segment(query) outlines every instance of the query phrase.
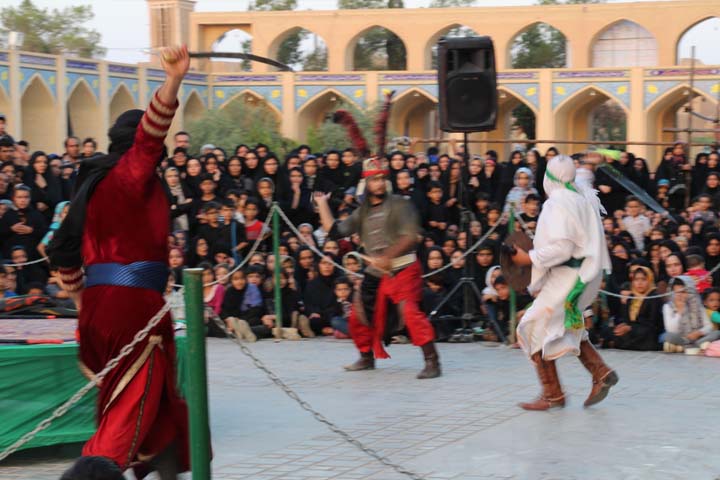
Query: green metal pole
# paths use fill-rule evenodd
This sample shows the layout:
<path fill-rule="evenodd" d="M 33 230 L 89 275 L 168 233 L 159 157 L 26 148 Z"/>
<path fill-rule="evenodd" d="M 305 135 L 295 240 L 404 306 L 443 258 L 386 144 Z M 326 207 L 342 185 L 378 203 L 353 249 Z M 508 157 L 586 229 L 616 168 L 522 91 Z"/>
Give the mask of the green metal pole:
<path fill-rule="evenodd" d="M 188 381 L 187 398 L 189 415 L 192 480 L 210 480 L 211 476 L 210 463 L 210 437 L 207 388 L 206 353 L 205 343 L 206 333 L 204 317 L 202 274 L 203 269 L 198 268 L 184 269 L 183 278 L 187 328 L 187 351 Z"/>
<path fill-rule="evenodd" d="M 273 254 L 275 259 L 273 277 L 274 275 L 274 296 L 276 323 L 275 328 L 282 329 L 282 298 L 280 277 L 281 275 L 281 261 L 279 251 L 280 244 L 279 207 L 276 201 L 273 204 L 272 228 L 273 244 Z"/>
<path fill-rule="evenodd" d="M 516 333 L 517 317 L 516 294 L 515 290 L 510 286 L 510 295 L 509 299 L 510 305 L 510 342 L 514 344 L 516 341 Z M 515 230 L 515 214 L 514 205 L 511 204 L 509 213 L 510 213 L 508 224 L 508 234 L 512 234 Z"/>

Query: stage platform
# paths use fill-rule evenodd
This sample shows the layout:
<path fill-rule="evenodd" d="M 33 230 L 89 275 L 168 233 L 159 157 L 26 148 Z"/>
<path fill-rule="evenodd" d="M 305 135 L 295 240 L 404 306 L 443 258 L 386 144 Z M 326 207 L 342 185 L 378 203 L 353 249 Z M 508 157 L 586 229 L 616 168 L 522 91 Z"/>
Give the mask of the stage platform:
<path fill-rule="evenodd" d="M 0 450 L 4 449 L 33 428 L 82 387 L 87 381 L 78 368 L 78 344 L 74 341 L 77 319 L 62 319 L 15 318 L 0 320 L 0 411 Z M 95 432 L 95 391 L 91 391 L 80 403 L 25 445 L 23 449 L 67 443 L 83 442 Z M 186 378 L 185 337 L 176 337 L 178 360 L 177 365 L 179 385 L 184 388 Z"/>

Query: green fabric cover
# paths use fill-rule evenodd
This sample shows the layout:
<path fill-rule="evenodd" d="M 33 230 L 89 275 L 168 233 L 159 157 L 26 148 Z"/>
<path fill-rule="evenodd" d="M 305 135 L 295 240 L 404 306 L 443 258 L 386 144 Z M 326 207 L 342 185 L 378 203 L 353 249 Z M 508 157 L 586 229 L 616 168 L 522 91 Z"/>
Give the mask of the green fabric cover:
<path fill-rule="evenodd" d="M 0 451 L 6 448 L 32 429 L 88 382 L 78 369 L 78 345 L 73 343 L 58 345 L 0 346 L 0 431 Z M 95 413 L 96 391 L 92 390 L 77 404 L 45 430 L 41 432 L 31 441 L 24 445 L 22 449 L 66 443 L 83 442 L 95 432 Z M 176 337 L 177 353 L 177 376 L 181 392 L 185 394 L 186 380 L 185 337 Z"/>
<path fill-rule="evenodd" d="M 578 306 L 578 301 L 586 286 L 586 284 L 578 277 L 574 286 L 566 298 L 565 305 L 565 329 L 584 329 L 584 322 L 583 315 Z"/>

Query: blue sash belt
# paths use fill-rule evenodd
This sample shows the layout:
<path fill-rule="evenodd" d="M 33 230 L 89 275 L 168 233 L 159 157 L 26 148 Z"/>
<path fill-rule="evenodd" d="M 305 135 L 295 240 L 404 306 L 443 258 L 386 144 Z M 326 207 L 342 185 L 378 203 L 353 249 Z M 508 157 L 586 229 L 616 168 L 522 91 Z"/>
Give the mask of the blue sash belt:
<path fill-rule="evenodd" d="M 86 287 L 105 285 L 131 287 L 155 290 L 161 293 L 165 291 L 168 281 L 169 271 L 168 266 L 164 262 L 146 261 L 140 261 L 129 264 L 111 263 L 96 264 L 86 267 Z"/>

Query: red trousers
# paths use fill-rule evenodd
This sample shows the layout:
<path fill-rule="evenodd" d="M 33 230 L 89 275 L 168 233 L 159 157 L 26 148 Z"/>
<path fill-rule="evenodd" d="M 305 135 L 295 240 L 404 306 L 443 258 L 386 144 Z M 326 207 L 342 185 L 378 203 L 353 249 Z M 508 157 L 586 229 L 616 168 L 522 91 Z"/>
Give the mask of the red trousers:
<path fill-rule="evenodd" d="M 388 300 L 397 306 L 414 345 L 421 346 L 433 341 L 435 337 L 434 329 L 426 316 L 420 308 L 423 285 L 421 275 L 422 271 L 418 261 L 392 276 L 387 275 L 378 281 L 367 274 L 361 288 L 360 296 L 363 302 L 368 324 L 363 323 L 354 305 L 349 318 L 349 328 L 350 334 L 356 346 L 360 352 L 366 353 L 372 350 L 376 358 L 390 358 L 383 346 L 383 338 L 385 331 Z"/>
<path fill-rule="evenodd" d="M 175 378 L 175 362 L 176 356 L 171 319 L 167 314 L 152 331 L 146 340 L 142 342 L 109 373 L 102 382 L 98 395 L 97 413 L 98 429 L 83 447 L 83 456 L 106 456 L 124 469 L 150 459 L 174 443 L 177 451 L 180 472 L 189 468 L 187 414 L 186 405 L 176 391 Z M 96 373 L 121 350 L 165 303 L 159 292 L 128 287 L 98 286 L 86 289 L 83 293 L 83 302 L 79 322 L 81 360 L 91 370 Z"/>

